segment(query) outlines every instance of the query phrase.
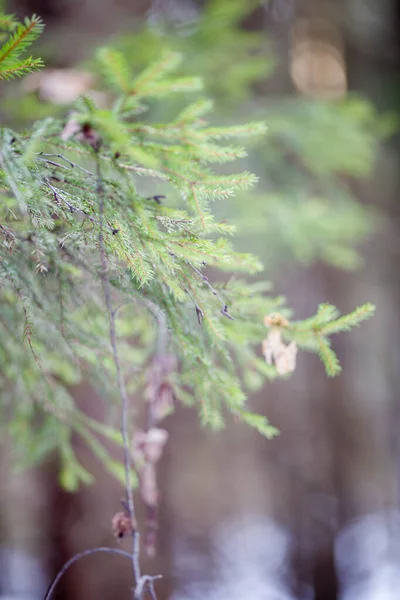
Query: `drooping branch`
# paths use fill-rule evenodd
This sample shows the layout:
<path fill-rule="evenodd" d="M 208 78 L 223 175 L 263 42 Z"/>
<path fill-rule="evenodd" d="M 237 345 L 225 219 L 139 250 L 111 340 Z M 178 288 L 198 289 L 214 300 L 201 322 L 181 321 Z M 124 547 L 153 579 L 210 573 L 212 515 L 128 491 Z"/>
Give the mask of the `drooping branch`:
<path fill-rule="evenodd" d="M 118 390 L 120 395 L 122 404 L 121 427 L 121 434 L 123 439 L 124 461 L 127 503 L 128 513 L 132 523 L 135 524 L 135 511 L 133 497 L 130 452 L 129 423 L 129 401 L 127 393 L 118 351 L 115 322 L 115 315 L 113 310 L 110 286 L 108 275 L 108 268 L 103 233 L 104 197 L 104 192 L 101 173 L 100 162 L 97 160 L 97 190 L 99 205 L 100 225 L 99 238 L 99 244 L 101 264 L 101 278 L 105 300 L 109 317 L 110 339 L 112 350 L 114 364 L 116 369 Z M 141 572 L 139 558 L 139 533 L 133 528 L 132 532 L 133 540 L 132 563 L 136 586 L 141 576 Z"/>
<path fill-rule="evenodd" d="M 117 376 L 117 383 L 122 405 L 121 426 L 121 432 L 123 443 L 125 477 L 126 497 L 126 507 L 132 526 L 132 532 L 133 544 L 131 556 L 133 572 L 135 580 L 134 596 L 135 600 L 140 600 L 147 586 L 155 599 L 153 580 L 161 578 L 160 574 L 154 577 L 141 574 L 140 559 L 140 536 L 135 526 L 136 522 L 136 516 L 133 496 L 129 428 L 129 401 L 127 393 L 118 350 L 115 321 L 115 312 L 113 308 L 110 284 L 108 276 L 108 268 L 103 233 L 104 199 L 104 191 L 100 163 L 97 159 L 97 180 L 96 189 L 98 197 L 100 222 L 99 243 L 101 266 L 101 279 L 109 318 L 110 336 L 113 358 Z"/>

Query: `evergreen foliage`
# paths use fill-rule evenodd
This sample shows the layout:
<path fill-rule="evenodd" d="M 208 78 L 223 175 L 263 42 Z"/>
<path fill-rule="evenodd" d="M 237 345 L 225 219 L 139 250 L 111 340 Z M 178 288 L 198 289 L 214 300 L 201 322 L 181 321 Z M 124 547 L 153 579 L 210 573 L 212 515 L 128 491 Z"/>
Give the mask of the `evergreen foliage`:
<path fill-rule="evenodd" d="M 278 432 L 264 416 L 253 414 L 246 404 L 247 391 L 261 386 L 264 380 L 287 375 L 294 369 L 294 355 L 286 355 L 298 347 L 319 354 L 329 376 L 338 373 L 341 367 L 330 345 L 330 335 L 353 327 L 373 314 L 373 307 L 368 304 L 341 318 L 331 305 L 320 306 L 314 318 L 294 322 L 283 298 L 270 295 L 267 283 L 243 278 L 263 270 L 257 257 L 234 250 L 231 239 L 235 227 L 214 217 L 212 202 L 227 203 L 233 195 L 254 185 L 258 178 L 247 171 L 228 173 L 221 166 L 246 156 L 245 149 L 235 141 L 265 134 L 264 122 L 217 128 L 205 120 L 212 104 L 203 98 L 191 100 L 168 121 L 157 122 L 144 118 L 146 107 L 178 93 L 198 92 L 202 84 L 199 78 L 180 74 L 182 55 L 173 51 L 165 52 L 141 73 L 134 72 L 122 52 L 102 48 L 98 57 L 110 97 L 109 108 L 100 108 L 88 97 L 80 98 L 66 122 L 52 117 L 35 123 L 30 130 L 20 133 L 3 128 L 0 133 L 0 181 L 1 217 L 0 292 L 2 308 L 0 318 L 1 421 L 12 438 L 16 463 L 25 467 L 44 459 L 52 450 L 60 453 L 62 485 L 71 490 L 93 478 L 77 461 L 71 443 L 73 433 L 81 436 L 108 471 L 125 483 L 124 467 L 113 459 L 101 439 L 122 445 L 117 429 L 88 417 L 76 407 L 72 394 L 75 385 L 85 379 L 97 388 L 111 414 L 118 398 L 115 387 L 116 367 L 108 334 L 110 327 L 109 299 L 104 299 L 105 278 L 112 289 L 112 310 L 128 392 L 153 399 L 159 419 L 173 409 L 171 398 L 197 408 L 202 422 L 218 430 L 229 413 L 271 438 Z M 259 356 L 267 325 L 266 361 Z M 217 270 L 226 273 L 222 282 L 213 283 Z M 134 424 L 137 414 L 132 406 L 131 419 Z"/>
<path fill-rule="evenodd" d="M 242 121 L 247 114 L 268 122 L 268 137 L 260 136 L 247 145 L 249 153 L 245 166 L 250 170 L 256 165 L 260 180 L 256 191 L 233 198 L 230 207 L 231 222 L 240 224 L 236 235 L 237 245 L 261 256 L 271 275 L 289 260 L 308 265 L 319 260 L 339 268 L 354 269 L 362 262 L 357 248 L 370 232 L 377 217 L 376 211 L 359 203 L 353 191 L 353 177 L 367 176 L 371 171 L 380 141 L 396 127 L 390 115 L 379 115 L 369 101 L 351 94 L 339 101 L 329 102 L 279 95 L 278 101 L 268 93 L 266 81 L 274 69 L 274 61 L 268 34 L 262 27 L 263 9 L 257 0 L 208 0 L 198 12 L 182 22 L 174 22 L 175 15 L 168 11 L 150 14 L 146 25 L 141 21 L 135 31 L 113 41 L 113 48 L 120 50 L 134 73 L 157 61 L 160 55 L 169 50 L 184 55 L 184 60 L 177 66 L 176 75 L 184 80 L 196 73 L 201 76 L 215 101 L 210 120 L 217 123 Z M 13 94 L 2 105 L 17 118 L 30 123 L 32 118 L 60 112 L 60 107 L 38 102 L 33 94 L 27 94 L 16 103 Z M 159 103 L 150 101 L 146 119 L 150 122 L 175 117 L 178 106 L 183 108 L 185 101 L 177 93 Z M 89 61 L 85 66 L 89 71 L 104 75 L 102 64 L 112 50 L 106 50 L 102 61 Z M 259 12 L 258 29 L 247 30 L 242 25 L 255 9 Z M 216 205 L 213 210 L 220 219 L 224 217 L 224 207 Z M 107 89 L 110 83 L 105 77 L 104 81 Z"/>
<path fill-rule="evenodd" d="M 268 121 L 268 133 L 250 142 L 247 162 L 253 169 L 255 164 L 260 180 L 256 190 L 232 200 L 230 214 L 234 223 L 238 224 L 237 241 L 239 247 L 249 249 L 261 256 L 268 270 L 272 272 L 289 260 L 308 265 L 319 260 L 334 266 L 351 270 L 359 266 L 361 259 L 357 249 L 371 231 L 376 214 L 367 206 L 361 205 L 353 192 L 352 178 L 366 176 L 371 172 L 380 141 L 396 127 L 392 115 L 378 115 L 374 106 L 365 99 L 352 94 L 334 102 L 280 94 L 278 98 L 268 92 L 266 82 L 274 70 L 274 59 L 268 31 L 263 28 L 263 9 L 258 0 L 207 0 L 194 20 L 184 24 L 174 23 L 171 14 L 162 14 L 152 17 L 146 27 L 141 23 L 133 35 L 121 36 L 113 42 L 133 68 L 140 69 L 153 62 L 167 47 L 183 54 L 185 59 L 178 67 L 178 74 L 183 77 L 193 73 L 201 74 L 215 103 L 212 119 L 219 123 L 244 120 L 249 113 L 256 119 Z M 256 9 L 259 29 L 246 29 L 242 25 Z M 172 115 L 176 108 L 176 100 L 162 106 L 163 115 L 169 108 Z M 216 204 L 215 213 L 222 218 L 224 209 Z M 152 105 L 151 117 L 157 119 L 157 106 Z"/>
<path fill-rule="evenodd" d="M 43 63 L 41 59 L 32 57 L 24 58 L 22 56 L 25 52 L 40 35 L 44 27 L 40 18 L 34 15 L 30 18 L 25 18 L 24 23 L 18 23 L 13 15 L 0 14 L 0 41 L 2 44 L 0 47 L 0 80 L 7 80 L 23 76 L 31 72 L 39 69 L 43 67 Z"/>

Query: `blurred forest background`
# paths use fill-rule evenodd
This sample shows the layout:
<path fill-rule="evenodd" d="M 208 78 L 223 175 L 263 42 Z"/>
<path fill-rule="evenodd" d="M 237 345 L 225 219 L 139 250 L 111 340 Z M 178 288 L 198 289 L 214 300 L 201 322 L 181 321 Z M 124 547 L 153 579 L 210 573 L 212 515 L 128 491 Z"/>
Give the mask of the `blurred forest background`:
<path fill-rule="evenodd" d="M 252 148 L 245 166 L 260 176 L 260 183 L 252 193 L 215 208 L 238 225 L 238 247 L 258 253 L 276 292 L 287 295 L 299 318 L 311 315 L 319 303 L 329 301 L 345 312 L 367 300 L 377 304 L 377 315 L 358 331 L 335 342 L 344 372 L 334 380 L 327 379 L 316 357 L 301 354 L 295 375 L 290 380 L 271 383 L 251 399 L 252 405 L 282 431 L 280 437 L 268 442 L 253 430 L 232 424 L 219 434 L 202 429 L 194 412 L 179 408 L 165 423 L 171 437 L 160 466 L 161 508 L 157 557 L 143 561 L 145 571 L 165 575 L 157 585 L 158 598 L 184 599 L 323 600 L 397 600 L 400 588 L 400 523 L 398 478 L 400 407 L 399 395 L 399 242 L 400 142 L 396 123 L 400 107 L 400 55 L 397 6 L 393 0 L 374 2 L 358 0 L 196 0 L 15 0 L 2 7 L 22 17 L 37 12 L 46 22 L 46 33 L 34 53 L 44 58 L 48 70 L 1 91 L 0 119 L 18 128 L 45 114 L 65 114 L 65 105 L 92 86 L 96 74 L 92 59 L 98 46 L 111 43 L 125 51 L 134 69 L 143 67 L 167 46 L 185 53 L 184 73 L 203 76 L 207 93 L 215 100 L 215 122 L 227 124 L 260 117 L 267 122 L 269 134 Z M 77 441 L 77 454 L 96 476 L 96 484 L 71 495 L 59 489 L 55 463 L 15 475 L 9 468 L 6 450 L 0 456 L 0 598 L 40 599 L 52 575 L 76 552 L 92 546 L 114 544 L 109 519 L 118 510 L 121 490 Z M 75 566 L 64 578 L 55 596 L 62 600 L 129 598 L 130 569 L 114 557 L 94 556 Z M 81 406 L 96 417 L 96 398 L 91 390 L 81 385 L 74 393 Z M 162 108 L 166 115 L 174 108 L 169 100 Z"/>

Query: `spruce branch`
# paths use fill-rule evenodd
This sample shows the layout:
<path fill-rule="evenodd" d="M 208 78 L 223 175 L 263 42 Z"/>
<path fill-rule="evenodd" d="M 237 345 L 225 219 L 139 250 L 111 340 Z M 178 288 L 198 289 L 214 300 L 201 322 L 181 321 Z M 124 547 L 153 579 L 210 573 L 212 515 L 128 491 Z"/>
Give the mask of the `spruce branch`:
<path fill-rule="evenodd" d="M 140 371 L 151 354 L 154 361 L 148 375 L 153 384 L 153 398 L 166 349 L 179 363 L 179 377 L 172 377 L 173 397 L 186 404 L 197 406 L 202 423 L 218 428 L 224 425 L 224 408 L 268 437 L 273 433 L 268 422 L 246 410 L 245 402 L 251 379 L 260 386 L 265 378 L 286 377 L 295 369 L 297 348 L 319 353 L 330 375 L 338 371 L 338 361 L 329 344 L 329 335 L 354 326 L 372 313 L 368 306 L 341 318 L 336 308 L 324 304 L 312 318 L 293 322 L 282 298 L 273 298 L 264 284 L 232 279 L 223 284 L 211 283 L 202 268 L 207 265 L 225 272 L 255 274 L 263 268 L 255 257 L 235 252 L 229 238 L 234 230 L 231 224 L 216 221 L 210 203 L 230 200 L 236 192 L 250 188 L 258 179 L 250 173 L 222 174 L 209 166 L 244 155 L 243 149 L 223 145 L 223 140 L 263 133 L 263 123 L 225 127 L 210 126 L 203 116 L 211 109 L 210 101 L 196 100 L 165 123 L 153 123 L 153 113 L 142 121 L 145 97 L 159 96 L 195 84 L 193 80 L 174 78 L 172 71 L 180 58 L 173 54 L 162 58 L 131 81 L 131 63 L 105 50 L 101 68 L 109 73 L 107 89 L 124 88 L 110 109 L 98 108 L 92 100 L 81 98 L 67 124 L 52 119 L 37 123 L 27 136 L 4 130 L 1 137 L 0 183 L 4 200 L 2 210 L 0 282 L 7 270 L 26 297 L 30 321 L 35 325 L 33 345 L 45 368 L 57 371 L 58 380 L 52 381 L 51 394 L 62 396 L 69 381 L 89 377 L 107 397 L 116 393 L 109 376 L 116 376 L 121 412 L 122 447 L 129 434 L 127 389 L 140 393 L 149 389 L 140 377 L 124 380 L 121 356 L 132 364 L 132 372 Z M 126 484 L 131 460 L 128 455 L 122 464 L 114 465 L 94 436 L 102 433 L 75 417 L 70 428 L 63 422 L 64 431 L 77 431 L 107 468 Z M 45 392 L 26 343 L 12 383 L 25 391 L 28 398 Z M 63 449 L 64 481 L 71 489 L 81 482 L 88 482 L 90 475 L 77 466 L 73 451 Z M 280 309 L 289 323 L 268 335 L 264 350 L 270 364 L 257 356 L 264 336 L 263 317 Z M 147 310 L 138 310 L 133 320 L 124 312 L 118 320 L 119 336 L 116 340 L 116 313 L 127 302 L 136 302 L 152 313 L 157 325 L 157 345 L 148 333 Z M 9 290 L 0 291 L 11 323 L 21 319 Z M 111 366 L 103 332 L 108 327 L 113 359 Z M 137 177 L 146 176 L 146 193 L 142 195 Z M 124 336 L 137 338 L 134 349 L 124 340 Z M 55 322 L 51 338 L 47 339 L 47 324 Z M 9 355 L 0 349 L 0 358 L 8 365 Z M 96 156 L 96 170 L 86 166 Z M 230 313 L 227 306 L 234 306 L 234 323 Z M 54 347 L 59 352 L 56 359 L 51 358 Z M 96 258 L 100 256 L 100 271 L 96 269 Z M 19 381 L 28 371 L 27 382 Z M 139 557 L 134 543 L 133 557 Z M 47 269 L 38 277 L 37 269 Z M 84 427 L 94 429 L 90 436 Z M 205 327 L 193 326 L 196 320 Z"/>
<path fill-rule="evenodd" d="M 4 67 L 1 68 L 0 73 L 0 80 L 8 80 L 22 77 L 34 71 L 39 70 L 44 67 L 43 61 L 39 58 L 35 59 L 31 57 L 24 60 L 19 63 Z"/>
<path fill-rule="evenodd" d="M 182 62 L 182 55 L 172 51 L 165 51 L 158 61 L 152 64 L 139 75 L 133 82 L 130 87 L 130 93 L 138 96 L 139 94 L 146 95 L 146 87 L 152 83 L 157 81 L 163 77 L 163 76 L 176 68 Z"/>
<path fill-rule="evenodd" d="M 357 308 L 352 312 L 336 319 L 322 326 L 320 330 L 321 334 L 328 335 L 344 331 L 348 331 L 355 327 L 360 325 L 364 321 L 372 317 L 375 311 L 375 306 L 370 303 L 368 303 Z"/>
<path fill-rule="evenodd" d="M 333 377 L 337 375 L 341 372 L 341 366 L 337 357 L 335 353 L 330 346 L 329 340 L 317 334 L 317 351 L 325 367 L 326 372 L 329 377 Z"/>
<path fill-rule="evenodd" d="M 97 53 L 97 58 L 100 64 L 103 73 L 110 87 L 119 93 L 128 94 L 131 82 L 131 75 L 129 65 L 121 53 L 111 48 L 101 48 Z"/>
<path fill-rule="evenodd" d="M 26 17 L 23 23 L 18 24 L 14 31 L 9 37 L 7 41 L 0 46 L 0 81 L 22 76 L 32 71 L 40 69 L 43 65 L 41 59 L 34 59 L 30 57 L 26 59 L 20 59 L 21 54 L 37 39 L 42 32 L 44 28 L 42 20 L 34 14 L 30 19 Z"/>

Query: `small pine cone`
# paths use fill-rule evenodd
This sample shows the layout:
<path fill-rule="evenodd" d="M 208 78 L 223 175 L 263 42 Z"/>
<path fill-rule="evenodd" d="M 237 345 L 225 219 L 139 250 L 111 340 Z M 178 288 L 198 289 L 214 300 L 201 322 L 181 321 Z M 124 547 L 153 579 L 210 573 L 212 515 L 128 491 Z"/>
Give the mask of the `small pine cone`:
<path fill-rule="evenodd" d="M 126 513 L 122 512 L 118 512 L 113 516 L 112 521 L 112 527 L 114 535 L 119 539 L 123 538 L 127 535 L 132 535 L 136 529 L 136 522 L 132 522 L 131 518 Z"/>

